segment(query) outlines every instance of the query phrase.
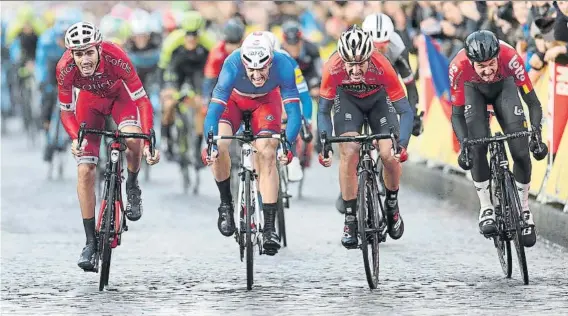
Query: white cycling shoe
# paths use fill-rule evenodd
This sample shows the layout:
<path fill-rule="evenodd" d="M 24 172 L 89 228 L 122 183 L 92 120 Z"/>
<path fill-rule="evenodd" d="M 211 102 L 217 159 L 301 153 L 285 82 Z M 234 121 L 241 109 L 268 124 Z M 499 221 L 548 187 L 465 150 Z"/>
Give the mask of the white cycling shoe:
<path fill-rule="evenodd" d="M 290 163 L 287 167 L 288 167 L 288 180 L 291 182 L 297 182 L 302 180 L 303 176 L 303 172 L 300 163 L 299 158 L 295 157 L 294 156 L 292 160 Z"/>

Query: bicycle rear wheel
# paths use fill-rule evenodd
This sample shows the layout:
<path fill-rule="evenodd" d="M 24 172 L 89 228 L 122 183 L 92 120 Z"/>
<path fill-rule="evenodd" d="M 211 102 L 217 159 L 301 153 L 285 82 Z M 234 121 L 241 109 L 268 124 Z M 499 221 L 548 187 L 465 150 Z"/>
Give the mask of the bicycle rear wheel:
<path fill-rule="evenodd" d="M 111 220 L 114 214 L 115 210 L 116 182 L 113 176 L 109 186 L 106 208 L 103 217 L 103 226 L 100 233 L 99 245 L 100 249 L 99 254 L 101 258 L 101 272 L 99 286 L 99 291 L 102 291 L 108 283 L 110 270 L 110 264 L 112 251 L 111 244 L 111 239 L 113 235 L 114 227 Z"/>
<path fill-rule="evenodd" d="M 358 199 L 358 210 L 357 214 L 358 220 L 358 231 L 360 239 L 360 245 L 363 255 L 364 266 L 368 284 L 371 289 L 376 289 L 378 282 L 378 247 L 371 247 L 371 258 L 369 258 L 369 245 L 372 245 L 378 241 L 378 237 L 374 235 L 373 224 L 369 225 L 369 222 L 374 224 L 374 214 L 372 198 L 372 191 L 373 187 L 372 183 L 373 179 L 371 179 L 367 172 L 364 171 L 359 174 Z"/>
<path fill-rule="evenodd" d="M 511 175 L 507 174 L 505 177 L 506 181 L 506 189 L 511 222 L 515 231 L 513 238 L 517 254 L 520 272 L 525 285 L 529 285 L 529 277 L 527 264 L 524 246 L 522 242 L 522 233 L 524 224 L 520 216 L 522 210 L 520 200 L 516 186 Z"/>
<path fill-rule="evenodd" d="M 253 208 L 251 194 L 251 173 L 247 171 L 245 174 L 245 193 L 246 230 L 245 239 L 247 275 L 247 290 L 251 290 L 253 283 L 253 272 L 254 274 L 253 266 L 254 258 L 253 243 L 253 239 L 251 227 L 252 223 L 252 212 Z"/>

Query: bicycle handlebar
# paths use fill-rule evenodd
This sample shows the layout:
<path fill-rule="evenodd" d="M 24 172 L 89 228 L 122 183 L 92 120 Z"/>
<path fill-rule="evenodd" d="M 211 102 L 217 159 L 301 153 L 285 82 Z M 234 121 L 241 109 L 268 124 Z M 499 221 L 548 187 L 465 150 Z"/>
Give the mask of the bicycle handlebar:
<path fill-rule="evenodd" d="M 288 147 L 284 145 L 288 143 L 286 136 L 285 130 L 282 130 L 280 134 L 269 134 L 253 135 L 249 132 L 247 133 L 246 131 L 241 135 L 223 136 L 213 135 L 213 131 L 209 131 L 207 137 L 207 158 L 210 159 L 213 145 L 217 140 L 235 140 L 239 141 L 243 143 L 250 143 L 258 139 L 278 139 L 284 155 L 288 154 Z"/>
<path fill-rule="evenodd" d="M 101 130 L 95 129 L 90 129 L 86 128 L 86 122 L 82 122 L 78 134 L 78 140 L 77 149 L 79 150 L 82 142 L 84 138 L 87 134 L 92 134 L 104 136 L 109 137 L 115 139 L 124 139 L 128 138 L 141 139 L 148 140 L 150 143 L 149 148 L 152 156 L 154 156 L 156 139 L 155 133 L 153 129 L 150 130 L 150 135 L 142 133 L 128 133 L 122 132 L 118 130 L 112 131 Z"/>
<path fill-rule="evenodd" d="M 535 132 L 533 131 L 523 131 L 519 132 L 516 132 L 504 135 L 498 132 L 495 136 L 490 137 L 486 137 L 469 140 L 464 140 L 462 147 L 464 151 L 465 157 L 469 157 L 469 147 L 476 145 L 481 145 L 498 142 L 502 142 L 509 139 L 512 139 L 531 136 L 532 137 Z M 539 146 L 540 148 L 540 143 Z"/>
<path fill-rule="evenodd" d="M 395 151 L 395 153 L 399 153 L 397 138 L 397 136 L 394 131 L 394 128 L 390 127 L 390 134 L 376 134 L 368 135 L 348 136 L 344 136 L 328 137 L 326 132 L 324 131 L 321 132 L 320 138 L 322 145 L 323 155 L 326 160 L 329 156 L 330 147 L 332 143 L 343 143 L 348 142 L 367 143 L 371 143 L 375 140 L 386 139 L 391 139 L 393 148 Z"/>
<path fill-rule="evenodd" d="M 470 140 L 465 140 L 463 146 L 468 147 L 473 145 L 486 144 L 497 142 L 505 141 L 505 140 L 524 137 L 532 136 L 534 132 L 530 131 L 521 131 L 523 132 L 518 132 L 502 135 L 504 134 L 497 134 L 496 136 L 479 138 Z"/>

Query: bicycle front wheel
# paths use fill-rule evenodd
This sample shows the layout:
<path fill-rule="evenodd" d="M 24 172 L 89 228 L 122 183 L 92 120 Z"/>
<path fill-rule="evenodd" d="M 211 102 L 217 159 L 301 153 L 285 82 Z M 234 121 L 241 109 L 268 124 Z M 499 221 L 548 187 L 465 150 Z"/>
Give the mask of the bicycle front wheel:
<path fill-rule="evenodd" d="M 282 191 L 282 186 L 280 181 L 278 196 L 277 205 L 277 212 L 276 216 L 277 224 L 278 234 L 283 244 L 283 247 L 287 247 L 286 228 L 285 222 L 284 205 L 283 201 L 284 195 Z M 280 166 L 278 166 L 278 169 L 279 177 L 281 177 L 281 173 L 282 171 Z"/>
<path fill-rule="evenodd" d="M 360 239 L 360 247 L 362 251 L 364 266 L 368 284 L 371 289 L 376 289 L 378 282 L 378 245 L 376 248 L 372 246 L 379 239 L 375 233 L 374 222 L 373 197 L 372 191 L 373 187 L 372 182 L 373 180 L 367 172 L 364 171 L 359 174 L 358 197 L 358 210 L 357 214 L 358 220 L 358 232 Z M 371 258 L 369 255 L 369 246 L 371 246 Z"/>
<path fill-rule="evenodd" d="M 116 181 L 113 181 L 115 177 L 112 177 L 109 187 L 106 208 L 103 215 L 103 226 L 101 229 L 99 241 L 99 253 L 101 260 L 101 272 L 99 286 L 99 291 L 102 291 L 108 283 L 110 270 L 110 264 L 112 252 L 111 239 L 113 236 L 114 225 L 112 225 L 111 219 L 114 214 L 115 210 L 116 186 Z"/>
<path fill-rule="evenodd" d="M 506 186 L 507 198 L 509 206 L 509 214 L 515 233 L 513 236 L 513 240 L 516 249 L 520 271 L 525 285 L 529 285 L 529 275 L 524 246 L 522 240 L 522 233 L 524 224 L 520 216 L 522 210 L 517 188 L 511 175 L 507 173 L 506 178 Z"/>
<path fill-rule="evenodd" d="M 254 260 L 253 243 L 253 237 L 251 225 L 252 225 L 252 213 L 253 209 L 251 193 L 251 173 L 247 171 L 245 174 L 245 196 L 246 228 L 245 241 L 246 255 L 247 277 L 247 290 L 251 290 L 253 283 L 253 264 Z"/>

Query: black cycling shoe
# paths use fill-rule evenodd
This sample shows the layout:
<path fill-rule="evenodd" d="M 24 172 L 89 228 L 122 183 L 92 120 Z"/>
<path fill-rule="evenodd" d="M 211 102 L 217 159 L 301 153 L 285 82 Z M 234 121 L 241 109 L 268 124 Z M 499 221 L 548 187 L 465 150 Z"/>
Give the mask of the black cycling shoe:
<path fill-rule="evenodd" d="M 273 230 L 266 229 L 263 233 L 263 243 L 264 253 L 268 255 L 273 256 L 279 252 L 277 251 L 281 248 L 280 243 L 280 236 Z"/>
<path fill-rule="evenodd" d="M 416 137 L 420 135 L 423 131 L 423 119 L 424 111 L 421 111 L 420 114 L 415 115 L 414 117 L 413 124 L 412 135 L 416 136 Z"/>
<path fill-rule="evenodd" d="M 218 209 L 219 214 L 218 221 L 217 225 L 219 230 L 223 236 L 229 237 L 233 235 L 235 231 L 234 215 L 234 211 L 232 203 L 221 202 L 221 203 Z"/>
<path fill-rule="evenodd" d="M 142 208 L 141 191 L 137 183 L 131 186 L 127 182 L 126 186 L 127 200 L 126 212 L 125 213 L 128 220 L 132 221 L 136 221 L 140 219 L 142 215 L 143 210 Z"/>
<path fill-rule="evenodd" d="M 78 266 L 82 269 L 87 272 L 94 272 L 95 270 L 95 261 L 96 247 L 96 243 L 94 242 L 88 242 L 82 250 L 80 257 L 78 261 Z"/>
<path fill-rule="evenodd" d="M 341 193 L 340 193 L 337 200 L 336 201 L 335 206 L 339 213 L 344 214 L 345 214 L 346 210 L 345 211 L 345 206 L 344 201 L 342 197 Z"/>
<path fill-rule="evenodd" d="M 358 247 L 357 225 L 358 225 L 356 217 L 353 215 L 345 215 L 345 223 L 344 230 L 341 242 L 344 247 L 348 249 L 354 249 Z"/>
<path fill-rule="evenodd" d="M 404 223 L 399 211 L 398 204 L 398 200 L 390 200 L 386 199 L 384 206 L 387 214 L 388 220 L 388 232 L 390 237 L 394 240 L 401 238 L 404 232 Z"/>
<path fill-rule="evenodd" d="M 48 144 L 47 144 L 44 150 L 43 156 L 43 160 L 46 162 L 51 162 L 53 159 L 54 154 L 55 150 L 55 146 Z"/>

